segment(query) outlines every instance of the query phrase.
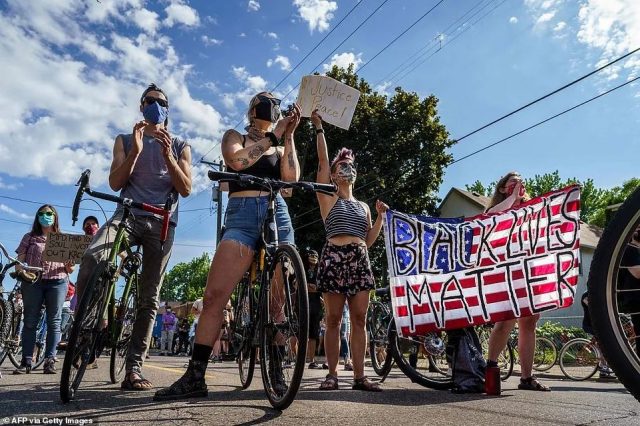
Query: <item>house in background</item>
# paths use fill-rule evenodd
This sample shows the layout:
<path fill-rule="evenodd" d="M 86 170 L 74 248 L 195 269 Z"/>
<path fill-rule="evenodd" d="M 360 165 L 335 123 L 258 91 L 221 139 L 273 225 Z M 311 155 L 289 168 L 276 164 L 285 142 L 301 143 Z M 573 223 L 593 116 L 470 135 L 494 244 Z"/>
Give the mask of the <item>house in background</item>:
<path fill-rule="evenodd" d="M 602 232 L 598 227 L 581 222 L 580 229 L 580 269 L 576 297 L 572 306 L 564 309 L 544 312 L 541 321 L 550 321 L 557 322 L 565 326 L 573 326 L 580 327 L 582 323 L 583 311 L 580 301 L 580 297 L 586 290 L 586 285 L 593 255 Z M 491 198 L 457 188 L 452 188 L 447 194 L 439 207 L 440 217 L 470 217 L 484 212 L 489 205 Z"/>

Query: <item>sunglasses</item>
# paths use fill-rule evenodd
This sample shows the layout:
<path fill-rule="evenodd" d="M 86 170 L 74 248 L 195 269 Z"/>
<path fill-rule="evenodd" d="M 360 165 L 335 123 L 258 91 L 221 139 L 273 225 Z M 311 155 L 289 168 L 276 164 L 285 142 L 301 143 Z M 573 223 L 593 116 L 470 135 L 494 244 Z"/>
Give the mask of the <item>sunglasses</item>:
<path fill-rule="evenodd" d="M 148 96 L 143 99 L 143 104 L 148 105 L 155 103 L 157 103 L 161 106 L 166 108 L 167 106 L 168 108 L 168 101 L 164 100 L 164 99 Z"/>
<path fill-rule="evenodd" d="M 49 211 L 42 211 L 37 213 L 37 216 L 42 217 L 46 216 L 47 217 L 51 217 L 55 215 L 53 212 Z"/>
<path fill-rule="evenodd" d="M 281 100 L 279 99 L 266 96 L 262 95 L 260 95 L 256 98 L 260 101 L 267 101 L 271 102 L 275 105 L 279 106 L 281 104 Z"/>

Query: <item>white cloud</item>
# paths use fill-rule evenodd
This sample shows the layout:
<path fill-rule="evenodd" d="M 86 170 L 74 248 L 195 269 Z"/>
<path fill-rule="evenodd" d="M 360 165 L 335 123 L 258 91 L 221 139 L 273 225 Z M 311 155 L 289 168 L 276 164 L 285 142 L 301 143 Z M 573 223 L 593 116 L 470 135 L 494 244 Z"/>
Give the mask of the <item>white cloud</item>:
<path fill-rule="evenodd" d="M 256 0 L 249 0 L 247 7 L 248 7 L 248 11 L 253 12 L 255 12 L 259 10 L 260 8 L 260 3 Z"/>
<path fill-rule="evenodd" d="M 242 32 L 239 34 L 239 37 L 243 38 L 246 37 L 246 33 Z"/>
<path fill-rule="evenodd" d="M 197 11 L 181 1 L 182 0 L 172 0 L 172 3 L 164 9 L 168 17 L 163 21 L 166 26 L 171 27 L 177 24 L 181 24 L 188 27 L 195 27 L 200 24 L 200 20 Z"/>
<path fill-rule="evenodd" d="M 153 34 L 157 31 L 160 25 L 159 16 L 158 14 L 152 11 L 145 9 L 136 9 L 128 11 L 128 14 L 133 22 L 140 28 L 148 33 Z"/>
<path fill-rule="evenodd" d="M 106 8 L 97 13 L 93 2 L 78 0 L 41 1 L 42 7 L 26 7 L 26 2 L 10 0 L 0 14 L 0 61 L 3 65 L 3 77 L 0 81 L 0 171 L 16 178 L 43 178 L 54 184 L 74 184 L 82 169 L 91 168 L 96 186 L 106 183 L 114 138 L 119 133 L 128 133 L 139 116 L 139 96 L 148 83 L 154 81 L 166 91 L 171 101 L 170 132 L 178 136 L 199 141 L 193 146 L 195 157 L 222 135 L 228 124 L 218 111 L 193 96 L 187 84 L 192 66 L 181 63 L 169 37 L 148 30 L 132 36 L 130 27 L 138 17 L 152 18 L 143 10 L 142 1 L 116 0 L 99 3 Z M 19 150 L 29 155 L 19 155 L 14 141 L 20 141 Z M 98 109 L 95 93 L 100 93 Z"/>
<path fill-rule="evenodd" d="M 295 51 L 299 51 L 299 47 L 295 44 L 293 42 L 290 46 L 290 50 L 291 49 Z"/>
<path fill-rule="evenodd" d="M 273 39 L 278 39 L 278 35 L 276 33 L 272 32 L 270 32 L 266 33 L 267 36 Z"/>
<path fill-rule="evenodd" d="M 20 184 L 6 184 L 0 176 L 0 189 L 11 190 L 16 190 L 23 185 Z"/>
<path fill-rule="evenodd" d="M 323 70 L 326 72 L 330 70 L 334 65 L 336 65 L 341 68 L 348 68 L 349 64 L 354 64 L 354 69 L 357 69 L 362 62 L 362 53 L 358 53 L 357 55 L 352 52 L 343 52 L 345 53 L 337 54 L 333 55 L 329 64 L 323 64 Z"/>
<path fill-rule="evenodd" d="M 556 24 L 556 25 L 553 29 L 553 31 L 558 32 L 559 32 L 565 29 L 567 26 L 566 22 L 562 21 L 561 21 Z"/>
<path fill-rule="evenodd" d="M 239 102 L 243 104 L 241 108 L 246 108 L 251 98 L 258 93 L 267 90 L 267 81 L 262 77 L 258 75 L 253 75 L 243 66 L 232 66 L 231 71 L 235 78 L 240 82 L 241 86 L 240 90 L 233 92 L 229 92 L 221 94 L 221 101 L 226 109 L 234 113 L 236 112 L 236 104 Z"/>
<path fill-rule="evenodd" d="M 511 18 L 510 16 L 509 23 L 514 24 L 518 23 L 518 18 L 514 16 L 512 16 Z"/>
<path fill-rule="evenodd" d="M 285 71 L 290 71 L 291 69 L 291 65 L 289 59 L 286 57 L 281 55 L 277 55 L 275 59 L 269 59 L 267 62 L 267 67 L 270 67 L 275 64 L 279 64 L 281 69 Z"/>
<path fill-rule="evenodd" d="M 536 24 L 542 24 L 549 21 L 554 17 L 556 13 L 555 11 L 550 11 L 552 12 L 547 12 L 539 16 L 536 22 Z"/>
<path fill-rule="evenodd" d="M 386 81 L 385 81 L 380 84 L 374 88 L 374 91 L 384 95 L 389 96 L 390 94 L 389 90 L 388 89 L 392 86 L 392 82 Z"/>
<path fill-rule="evenodd" d="M 201 39 L 206 46 L 222 45 L 223 41 L 215 38 L 209 37 L 205 35 L 204 34 L 201 38 Z"/>
<path fill-rule="evenodd" d="M 29 219 L 32 217 L 28 215 L 17 211 L 4 204 L 0 203 L 0 211 L 24 219 Z"/>
<path fill-rule="evenodd" d="M 293 0 L 293 5 L 297 7 L 299 16 L 308 23 L 309 29 L 312 33 L 316 29 L 320 32 L 326 31 L 329 27 L 329 23 L 334 16 L 333 12 L 334 12 L 338 9 L 337 2 L 326 0 Z"/>

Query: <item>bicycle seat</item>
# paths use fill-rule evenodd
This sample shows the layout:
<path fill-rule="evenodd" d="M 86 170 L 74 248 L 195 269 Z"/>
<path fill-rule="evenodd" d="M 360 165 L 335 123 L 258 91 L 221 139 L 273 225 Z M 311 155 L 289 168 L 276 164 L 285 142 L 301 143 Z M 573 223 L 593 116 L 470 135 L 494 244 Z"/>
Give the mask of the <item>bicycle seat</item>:
<path fill-rule="evenodd" d="M 390 293 L 390 288 L 389 286 L 385 286 L 387 287 L 379 288 L 375 289 L 375 295 L 378 297 L 383 297 L 390 298 L 391 294 Z"/>

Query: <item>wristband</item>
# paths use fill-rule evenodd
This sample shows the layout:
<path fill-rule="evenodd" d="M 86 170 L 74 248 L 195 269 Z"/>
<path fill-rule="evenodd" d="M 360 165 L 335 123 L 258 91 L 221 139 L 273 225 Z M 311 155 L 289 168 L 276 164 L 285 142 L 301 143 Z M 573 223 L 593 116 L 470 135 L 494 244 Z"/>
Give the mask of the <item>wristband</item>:
<path fill-rule="evenodd" d="M 272 132 L 268 132 L 264 134 L 266 135 L 265 136 L 269 138 L 272 144 L 272 146 L 277 146 L 279 145 L 279 141 L 276 135 Z"/>
<path fill-rule="evenodd" d="M 316 132 L 316 134 L 322 134 L 320 133 L 324 134 L 324 130 L 323 128 L 320 128 L 315 130 Z"/>

